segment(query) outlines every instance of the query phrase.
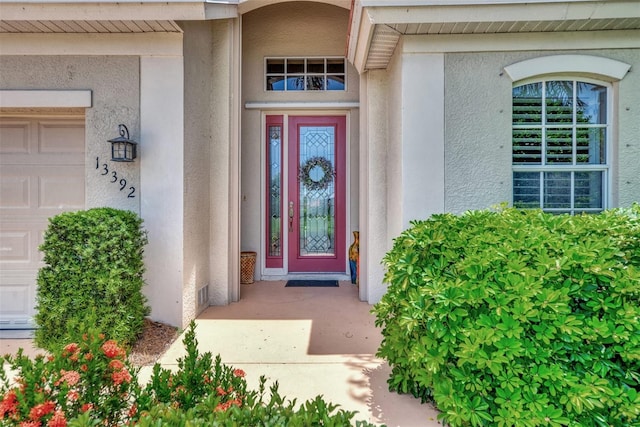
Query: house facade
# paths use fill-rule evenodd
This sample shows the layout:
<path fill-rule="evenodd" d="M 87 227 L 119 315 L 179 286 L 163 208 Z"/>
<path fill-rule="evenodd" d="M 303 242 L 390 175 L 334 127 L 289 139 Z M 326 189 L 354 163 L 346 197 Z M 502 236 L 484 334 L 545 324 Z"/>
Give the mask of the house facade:
<path fill-rule="evenodd" d="M 505 202 L 520 207 L 541 207 L 552 212 L 595 212 L 640 201 L 640 111 L 640 2 L 580 0 L 350 0 L 106 1 L 70 0 L 66 2 L 0 0 L 0 328 L 31 327 L 40 255 L 37 249 L 49 217 L 63 211 L 108 206 L 140 213 L 150 237 L 145 252 L 147 293 L 154 319 L 183 327 L 208 305 L 225 305 L 241 299 L 240 268 L 241 251 L 256 252 L 255 279 L 272 280 L 300 277 L 348 278 L 347 250 L 354 230 L 360 232 L 359 299 L 375 304 L 385 292 L 381 259 L 408 222 L 438 213 L 481 209 Z M 133 162 L 112 162 L 110 140 L 118 136 L 118 125 L 125 124 L 140 151 Z"/>

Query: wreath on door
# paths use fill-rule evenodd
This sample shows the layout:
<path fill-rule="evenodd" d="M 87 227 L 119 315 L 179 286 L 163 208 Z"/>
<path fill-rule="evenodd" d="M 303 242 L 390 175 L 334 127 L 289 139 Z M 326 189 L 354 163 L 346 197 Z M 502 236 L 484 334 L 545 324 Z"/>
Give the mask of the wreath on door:
<path fill-rule="evenodd" d="M 310 157 L 300 168 L 299 173 L 299 181 L 303 183 L 308 190 L 314 191 L 326 189 L 333 180 L 335 176 L 335 172 L 330 161 L 326 158 L 321 156 Z"/>

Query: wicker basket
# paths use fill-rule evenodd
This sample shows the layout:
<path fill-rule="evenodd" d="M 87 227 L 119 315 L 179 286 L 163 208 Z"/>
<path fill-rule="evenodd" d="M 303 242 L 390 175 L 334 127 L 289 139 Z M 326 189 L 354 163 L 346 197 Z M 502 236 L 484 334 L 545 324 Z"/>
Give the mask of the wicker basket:
<path fill-rule="evenodd" d="M 257 252 L 241 252 L 241 258 L 240 262 L 241 266 L 241 284 L 250 284 L 254 282 L 254 274 Z"/>

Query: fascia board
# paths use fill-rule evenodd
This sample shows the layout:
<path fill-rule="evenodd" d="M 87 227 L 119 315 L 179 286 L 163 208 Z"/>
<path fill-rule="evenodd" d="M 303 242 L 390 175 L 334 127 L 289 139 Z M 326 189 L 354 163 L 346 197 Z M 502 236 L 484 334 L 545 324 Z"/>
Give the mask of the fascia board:
<path fill-rule="evenodd" d="M 28 20 L 204 20 L 206 16 L 204 2 L 180 2 L 158 3 L 152 2 L 138 3 L 105 3 L 81 2 L 52 3 L 46 2 L 7 2 L 3 0 L 0 4 L 0 16 L 5 20 L 23 21 Z M 218 6 L 224 7 L 227 5 L 218 5 L 208 4 L 207 8 Z"/>
<path fill-rule="evenodd" d="M 354 11 L 354 19 L 352 23 L 351 32 L 349 38 L 348 55 L 348 59 L 354 66 L 359 73 L 361 73 L 365 70 L 365 66 L 372 38 L 373 38 L 374 26 L 366 10 L 361 9 Z"/>
<path fill-rule="evenodd" d="M 640 3 L 636 0 L 624 0 L 613 2 L 587 2 L 583 1 L 577 2 L 564 1 L 560 2 L 530 2 L 524 3 L 516 2 L 492 3 L 436 4 L 430 5 L 418 4 L 414 6 L 401 6 L 397 3 L 390 5 L 374 2 L 364 8 L 369 14 L 373 22 L 377 24 L 451 23 L 460 22 L 487 22 L 504 21 L 509 22 L 528 21 L 618 19 L 640 17 Z"/>

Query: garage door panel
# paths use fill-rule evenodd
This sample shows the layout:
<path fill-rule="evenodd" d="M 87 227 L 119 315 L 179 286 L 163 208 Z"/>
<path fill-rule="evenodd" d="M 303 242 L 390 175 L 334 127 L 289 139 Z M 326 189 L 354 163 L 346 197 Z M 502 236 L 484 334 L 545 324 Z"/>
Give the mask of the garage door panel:
<path fill-rule="evenodd" d="M 43 254 L 38 250 L 44 240 L 44 234 L 48 224 L 48 220 L 35 218 L 22 219 L 15 217 L 9 217 L 3 219 L 0 223 L 0 264 L 2 267 L 2 276 L 4 276 L 5 270 L 18 270 L 23 271 L 32 270 L 36 270 L 42 266 L 42 262 Z"/>
<path fill-rule="evenodd" d="M 38 275 L 31 272 L 13 271 L 9 270 L 4 272 L 0 279 L 0 314 L 0 328 L 5 329 L 24 329 L 36 327 L 32 317 L 35 315 L 36 293 L 36 289 L 35 285 Z"/>
<path fill-rule="evenodd" d="M 78 122 L 72 123 L 67 122 L 63 124 L 55 122 L 40 122 L 39 133 L 39 143 L 38 141 L 39 152 L 48 154 L 55 153 L 65 154 L 68 153 L 84 153 L 84 122 Z"/>
<path fill-rule="evenodd" d="M 73 173 L 67 170 L 67 175 L 49 175 L 51 176 L 41 175 L 39 181 L 39 208 L 52 209 L 61 209 L 66 210 L 83 208 L 85 201 L 83 171 Z"/>
<path fill-rule="evenodd" d="M 29 208 L 30 204 L 30 190 L 31 188 L 29 176 L 20 176 L 5 174 L 3 170 L 0 174 L 2 178 L 0 182 L 0 193 L 1 209 L 10 209 Z"/>
<path fill-rule="evenodd" d="M 36 294 L 36 280 L 38 269 L 43 266 L 42 254 L 39 250 L 44 238 L 44 233 L 48 226 L 48 219 L 63 212 L 84 209 L 85 205 L 85 144 L 84 119 L 54 118 L 50 117 L 0 118 L 0 329 L 29 329 L 35 326 L 32 320 L 35 314 Z"/>
<path fill-rule="evenodd" d="M 29 248 L 31 245 L 31 234 L 28 230 L 16 231 L 8 231 L 3 228 L 0 232 L 0 261 L 3 261 L 15 263 L 17 262 L 26 263 L 30 262 Z"/>
<path fill-rule="evenodd" d="M 30 129 L 29 122 L 23 121 L 4 121 L 0 123 L 0 154 L 25 154 L 30 152 Z"/>

